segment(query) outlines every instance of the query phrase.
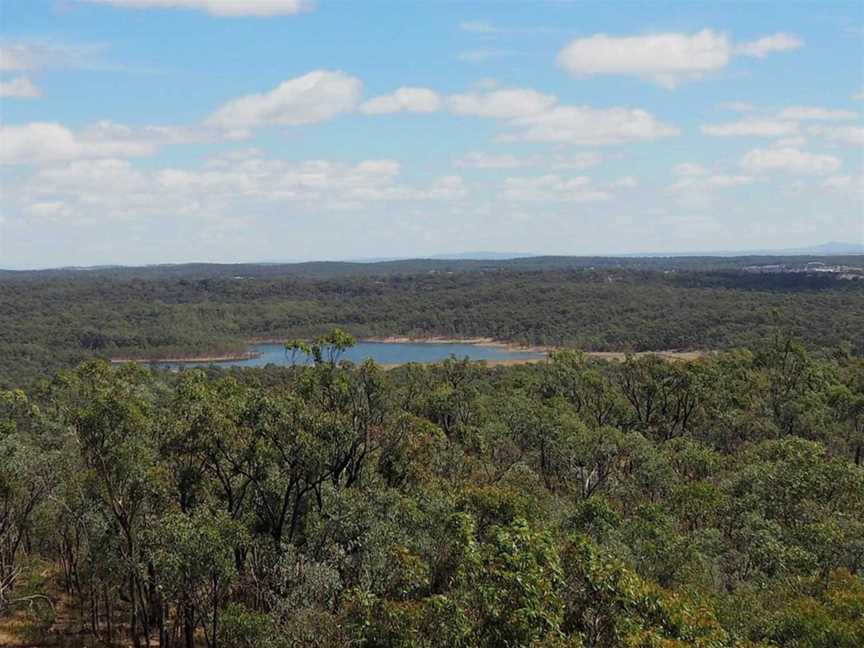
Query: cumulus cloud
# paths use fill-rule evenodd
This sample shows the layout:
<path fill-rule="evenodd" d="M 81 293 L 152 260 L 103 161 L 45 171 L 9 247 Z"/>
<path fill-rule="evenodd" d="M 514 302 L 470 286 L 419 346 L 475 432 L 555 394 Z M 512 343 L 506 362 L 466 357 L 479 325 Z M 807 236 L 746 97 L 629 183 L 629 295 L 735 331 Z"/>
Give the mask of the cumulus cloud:
<path fill-rule="evenodd" d="M 524 167 L 547 167 L 553 169 L 571 169 L 582 170 L 598 165 L 603 157 L 597 152 L 588 152 L 566 155 L 558 154 L 525 156 L 521 157 L 510 154 L 492 154 L 480 152 L 470 152 L 453 163 L 459 168 L 482 169 L 504 169 Z"/>
<path fill-rule="evenodd" d="M 632 176 L 625 176 L 614 181 L 609 184 L 611 188 L 627 189 L 631 189 L 635 188 L 640 185 L 638 179 Z"/>
<path fill-rule="evenodd" d="M 745 119 L 735 122 L 703 125 L 700 127 L 702 132 L 708 135 L 720 137 L 737 136 L 782 137 L 797 133 L 798 125 L 793 121 L 787 121 L 767 119 Z"/>
<path fill-rule="evenodd" d="M 706 170 L 702 165 L 695 163 L 682 163 L 675 166 L 674 171 L 675 175 L 692 177 L 697 176 L 703 176 L 707 174 Z"/>
<path fill-rule="evenodd" d="M 758 58 L 763 58 L 773 52 L 780 52 L 789 51 L 801 48 L 804 44 L 802 40 L 793 35 L 784 33 L 778 33 L 773 35 L 760 38 L 753 41 L 739 44 L 735 48 L 735 53 L 740 55 Z"/>
<path fill-rule="evenodd" d="M 706 179 L 707 184 L 712 187 L 725 188 L 738 186 L 751 183 L 754 179 L 750 176 L 734 175 L 719 174 L 710 176 Z"/>
<path fill-rule="evenodd" d="M 498 137 L 501 141 L 557 142 L 581 145 L 609 145 L 633 141 L 648 140 L 678 134 L 677 128 L 661 122 L 644 110 L 624 108 L 594 109 L 588 106 L 560 106 L 556 96 L 524 88 L 499 89 L 494 87 L 487 90 L 478 89 L 470 92 L 452 95 L 442 98 L 432 91 L 424 88 L 402 88 L 392 94 L 375 98 L 363 104 L 360 109 L 367 113 L 392 113 L 400 110 L 431 111 L 439 105 L 454 115 L 481 117 L 503 120 L 510 131 Z"/>
<path fill-rule="evenodd" d="M 611 145 L 634 141 L 647 141 L 678 134 L 678 129 L 662 122 L 644 110 L 625 108 L 598 109 L 586 106 L 559 106 L 542 112 L 514 119 L 509 122 L 514 131 L 500 136 L 501 141 L 556 142 L 583 145 Z"/>
<path fill-rule="evenodd" d="M 650 80 L 666 87 L 674 87 L 683 80 L 699 78 L 707 73 L 719 70 L 728 64 L 730 56 L 728 36 L 706 29 L 692 35 L 673 33 L 627 37 L 616 37 L 600 34 L 571 41 L 559 54 L 556 61 L 575 77 L 589 77 L 597 75 L 630 75 Z"/>
<path fill-rule="evenodd" d="M 782 148 L 803 148 L 807 142 L 806 138 L 801 136 L 795 136 L 791 137 L 787 137 L 776 140 L 771 143 L 771 147 Z"/>
<path fill-rule="evenodd" d="M 339 71 L 317 70 L 299 77 L 285 81 L 269 92 L 249 95 L 232 100 L 217 109 L 207 120 L 207 125 L 229 131 L 241 131 L 269 125 L 296 126 L 324 121 L 354 109 L 359 101 L 362 90 L 362 81 Z"/>
<path fill-rule="evenodd" d="M 471 63 L 480 63 L 491 60 L 508 56 L 512 54 L 512 51 L 498 48 L 484 48 L 480 49 L 466 50 L 458 53 L 458 59 L 464 61 Z"/>
<path fill-rule="evenodd" d="M 831 109 L 813 106 L 792 106 L 782 110 L 779 114 L 779 119 L 792 120 L 833 121 L 851 120 L 859 117 L 857 112 L 845 110 Z"/>
<path fill-rule="evenodd" d="M 0 98 L 37 98 L 41 96 L 39 89 L 26 77 L 19 77 L 4 81 L 0 81 Z"/>
<path fill-rule="evenodd" d="M 671 192 L 679 192 L 702 193 L 717 189 L 727 189 L 753 183 L 754 177 L 747 175 L 713 174 L 709 175 L 705 169 L 696 164 L 700 172 L 694 173 L 694 169 L 681 169 L 691 165 L 678 165 L 675 170 L 681 178 L 668 188 Z"/>
<path fill-rule="evenodd" d="M 794 49 L 804 44 L 796 37 L 786 34 L 777 34 L 733 47 L 727 35 L 707 28 L 693 34 L 667 33 L 638 36 L 617 37 L 601 34 L 573 40 L 558 54 L 557 63 L 578 79 L 601 75 L 620 75 L 633 76 L 650 81 L 667 88 L 674 88 L 683 81 L 699 79 L 708 74 L 725 68 L 735 54 L 762 58 L 770 52 Z"/>
<path fill-rule="evenodd" d="M 739 112 L 744 113 L 753 111 L 755 109 L 754 105 L 748 102 L 738 101 L 733 101 L 721 104 L 720 107 L 723 110 L 733 112 Z"/>
<path fill-rule="evenodd" d="M 225 17 L 234 17 L 245 16 L 264 17 L 282 15 L 291 15 L 314 8 L 314 3 L 310 0 L 81 0 L 84 2 L 108 5 L 119 8 L 138 9 L 175 9 L 200 10 L 214 16 Z"/>
<path fill-rule="evenodd" d="M 840 168 L 841 164 L 840 160 L 834 156 L 810 153 L 791 148 L 776 148 L 774 149 L 755 149 L 750 151 L 741 159 L 741 163 L 744 168 L 753 172 L 783 172 L 807 174 L 823 174 L 833 172 Z"/>
<path fill-rule="evenodd" d="M 751 116 L 732 122 L 713 124 L 704 124 L 700 127 L 702 132 L 708 135 L 719 137 L 742 136 L 780 138 L 772 146 L 781 148 L 800 148 L 805 143 L 800 134 L 803 122 L 832 122 L 858 119 L 859 114 L 853 111 L 815 106 L 790 106 L 779 111 L 774 116 L 760 117 Z M 830 141 L 856 145 L 864 143 L 864 129 L 857 126 L 819 125 L 811 125 L 806 132 L 812 135 L 822 136 Z"/>
<path fill-rule="evenodd" d="M 400 163 L 390 159 L 364 160 L 354 164 L 324 160 L 312 160 L 297 162 L 265 158 L 254 149 L 217 157 L 198 168 L 138 169 L 125 159 L 86 159 L 55 163 L 39 170 L 9 192 L 11 200 L 25 213 L 35 216 L 97 222 L 110 219 L 197 215 L 212 217 L 238 217 L 260 209 L 289 207 L 315 214 L 319 209 L 350 210 L 388 202 L 450 201 L 464 196 L 467 190 L 461 178 L 453 175 L 436 178 L 423 187 L 399 183 Z"/>
<path fill-rule="evenodd" d="M 84 44 L 72 45 L 53 42 L 47 42 L 35 41 L 17 41 L 0 43 L 0 71 L 11 72 L 31 71 L 48 67 L 62 67 L 69 68 L 83 66 L 95 55 L 105 49 L 105 45 L 97 44 Z"/>
<path fill-rule="evenodd" d="M 864 127 L 856 126 L 811 126 L 808 130 L 809 134 L 821 136 L 832 142 L 857 146 L 864 146 Z"/>
<path fill-rule="evenodd" d="M 823 188 L 838 190 L 846 190 L 851 189 L 856 192 L 859 198 L 864 197 L 864 172 L 857 175 L 831 176 L 826 179 L 822 184 Z"/>
<path fill-rule="evenodd" d="M 484 169 L 504 169 L 530 166 L 532 162 L 527 158 L 522 158 L 509 154 L 491 154 L 479 152 L 469 152 L 455 162 L 455 166 L 461 168 Z"/>
<path fill-rule="evenodd" d="M 523 117 L 539 114 L 553 107 L 557 102 L 557 97 L 528 89 L 502 89 L 484 93 L 471 93 L 451 95 L 447 100 L 447 104 L 450 111 L 457 115 L 474 116 L 504 119 Z"/>
<path fill-rule="evenodd" d="M 81 158 L 142 156 L 154 154 L 157 148 L 149 143 L 105 133 L 104 129 L 94 128 L 89 131 L 76 133 L 57 123 L 45 122 L 35 122 L 22 125 L 0 126 L 0 138 L 3 142 L 0 152 L 0 163 L 26 163 L 39 164 Z"/>
<path fill-rule="evenodd" d="M 605 190 L 594 185 L 591 179 L 585 176 L 566 178 L 556 174 L 550 174 L 538 177 L 509 177 L 504 180 L 501 196 L 506 200 L 517 202 L 565 202 L 584 203 L 605 201 L 611 198 L 612 194 Z"/>
<path fill-rule="evenodd" d="M 464 21 L 459 24 L 459 30 L 467 32 L 484 34 L 499 33 L 501 30 L 487 22 L 481 21 Z"/>
<path fill-rule="evenodd" d="M 172 144 L 207 141 L 207 133 L 193 129 L 161 126 L 149 126 L 134 128 L 112 122 L 102 121 L 76 132 L 58 123 L 50 122 L 35 122 L 19 125 L 0 125 L 0 164 L 25 164 L 44 165 L 62 161 L 93 158 L 122 158 L 154 155 L 161 146 Z"/>
<path fill-rule="evenodd" d="M 364 102 L 360 107 L 360 111 L 369 114 L 386 114 L 400 112 L 407 112 L 430 113 L 439 110 L 442 104 L 442 99 L 438 93 L 427 88 L 415 87 L 401 87 L 391 94 L 379 96 Z"/>

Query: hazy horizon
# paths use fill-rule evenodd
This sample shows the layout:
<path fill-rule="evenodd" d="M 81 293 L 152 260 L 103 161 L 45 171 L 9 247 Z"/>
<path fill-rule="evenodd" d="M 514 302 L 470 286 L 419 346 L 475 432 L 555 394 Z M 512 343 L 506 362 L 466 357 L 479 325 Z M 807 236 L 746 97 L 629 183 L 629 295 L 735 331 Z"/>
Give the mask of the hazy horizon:
<path fill-rule="evenodd" d="M 419 258 L 482 250 L 522 250 L 531 255 L 614 256 L 803 248 L 831 241 L 864 243 L 864 44 L 864 7 L 861 3 L 724 5 L 713 3 L 482 3 L 366 4 L 292 0 L 91 0 L 0 2 L 0 268 L 334 259 Z"/>

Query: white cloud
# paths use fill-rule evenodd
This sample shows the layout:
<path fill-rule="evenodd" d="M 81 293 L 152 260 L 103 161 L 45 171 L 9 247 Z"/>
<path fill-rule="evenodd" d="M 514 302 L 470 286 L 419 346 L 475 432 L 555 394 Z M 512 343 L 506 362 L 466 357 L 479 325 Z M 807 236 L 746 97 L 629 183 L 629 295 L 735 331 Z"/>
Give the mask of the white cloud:
<path fill-rule="evenodd" d="M 807 153 L 793 148 L 782 148 L 778 149 L 753 149 L 742 158 L 741 163 L 743 167 L 753 172 L 770 172 L 774 171 L 795 173 L 816 174 L 832 173 L 841 167 L 841 163 L 838 158 L 828 155 Z"/>
<path fill-rule="evenodd" d="M 856 146 L 860 146 L 864 145 L 864 127 L 856 126 L 813 126 L 808 129 L 808 133 L 815 135 L 824 137 L 829 141 Z"/>
<path fill-rule="evenodd" d="M 598 165 L 603 158 L 600 154 L 593 152 L 586 152 L 567 155 L 555 154 L 520 157 L 509 154 L 492 154 L 480 152 L 470 152 L 454 163 L 457 168 L 488 169 L 501 169 L 525 167 L 545 167 L 553 169 L 571 169 L 582 170 Z"/>
<path fill-rule="evenodd" d="M 505 179 L 501 195 L 506 200 L 518 202 L 571 202 L 580 203 L 597 202 L 609 200 L 612 196 L 609 192 L 601 188 L 596 187 L 588 177 L 584 176 L 565 178 L 555 174 L 551 174 L 538 177 L 510 177 Z"/>
<path fill-rule="evenodd" d="M 822 184 L 823 188 L 839 190 L 846 190 L 851 189 L 857 194 L 859 198 L 864 198 L 864 172 L 857 175 L 833 176 L 827 178 Z"/>
<path fill-rule="evenodd" d="M 737 122 L 702 125 L 700 128 L 702 132 L 708 135 L 721 137 L 730 136 L 782 137 L 797 133 L 798 125 L 792 121 L 786 121 L 766 119 L 762 120 L 756 119 L 745 119 Z"/>
<path fill-rule="evenodd" d="M 531 166 L 531 160 L 527 158 L 522 158 L 509 154 L 500 154 L 498 155 L 479 152 L 469 152 L 453 164 L 460 168 L 487 169 L 501 169 L 514 168 L 526 166 Z"/>
<path fill-rule="evenodd" d="M 861 90 L 860 92 L 853 96 L 853 99 L 859 101 L 864 101 L 864 90 Z"/>
<path fill-rule="evenodd" d="M 604 74 L 634 76 L 652 81 L 662 86 L 672 88 L 683 80 L 700 78 L 706 73 L 720 70 L 728 64 L 730 56 L 730 47 L 727 36 L 706 29 L 692 35 L 673 33 L 628 37 L 616 37 L 600 34 L 572 41 L 558 54 L 557 62 L 574 76 L 581 78 Z"/>
<path fill-rule="evenodd" d="M 762 58 L 770 52 L 796 49 L 804 44 L 796 37 L 786 34 L 777 34 L 733 47 L 727 35 L 707 28 L 694 34 L 668 33 L 639 36 L 617 37 L 601 34 L 573 40 L 558 54 L 557 62 L 575 77 L 584 78 L 599 75 L 618 75 L 633 76 L 650 81 L 667 88 L 674 88 L 683 81 L 699 79 L 708 74 L 724 69 L 735 54 Z"/>
<path fill-rule="evenodd" d="M 65 218 L 78 222 L 102 222 L 114 219 L 133 219 L 157 217 L 205 216 L 209 219 L 237 218 L 266 209 L 293 208 L 314 216 L 322 210 L 351 210 L 389 202 L 453 201 L 465 195 L 468 191 L 459 175 L 435 178 L 425 186 L 411 186 L 397 182 L 402 167 L 394 160 L 366 160 L 353 164 L 320 160 L 293 162 L 263 158 L 256 150 L 228 153 L 209 161 L 200 168 L 165 168 L 154 170 L 137 169 L 126 159 L 76 160 L 43 168 L 9 191 L 9 199 L 28 215 L 50 218 Z"/>
<path fill-rule="evenodd" d="M 803 148 L 807 142 L 806 138 L 799 136 L 793 136 L 779 139 L 772 142 L 770 146 L 777 148 Z"/>
<path fill-rule="evenodd" d="M 417 200 L 451 200 L 462 197 L 467 194 L 468 190 L 460 176 L 453 175 L 449 175 L 436 179 L 429 189 L 409 191 L 406 194 L 406 198 Z"/>
<path fill-rule="evenodd" d="M 749 176 L 719 174 L 708 177 L 707 182 L 711 187 L 725 188 L 738 186 L 751 183 L 754 179 Z"/>
<path fill-rule="evenodd" d="M 530 35 L 548 33 L 556 31 L 556 28 L 533 26 L 511 27 L 513 26 L 503 27 L 495 25 L 487 21 L 476 20 L 474 21 L 464 21 L 459 23 L 459 30 L 465 32 L 471 33 L 481 37 L 489 37 L 497 35 L 511 35 L 515 34 Z"/>
<path fill-rule="evenodd" d="M 493 48 L 483 48 L 463 51 L 458 54 L 458 59 L 464 61 L 472 63 L 480 63 L 491 60 L 508 56 L 514 53 L 508 50 Z"/>
<path fill-rule="evenodd" d="M 441 108 L 442 100 L 439 94 L 430 89 L 417 87 L 401 87 L 391 94 L 379 96 L 364 102 L 360 107 L 360 111 L 369 114 L 387 114 L 405 111 L 409 112 L 428 113 L 437 111 Z"/>
<path fill-rule="evenodd" d="M 640 185 L 638 179 L 632 176 L 625 176 L 614 181 L 608 185 L 612 188 L 631 189 L 635 188 Z"/>
<path fill-rule="evenodd" d="M 707 174 L 706 170 L 702 165 L 695 163 L 682 163 L 675 166 L 674 171 L 675 175 L 691 177 L 698 176 L 703 176 Z"/>
<path fill-rule="evenodd" d="M 505 89 L 482 93 L 471 93 L 452 95 L 447 99 L 448 109 L 456 115 L 475 116 L 502 119 L 507 119 L 534 115 L 547 110 L 556 104 L 558 98 L 528 89 Z"/>
<path fill-rule="evenodd" d="M 500 83 L 494 78 L 490 77 L 486 77 L 480 79 L 472 84 L 472 88 L 473 87 L 480 90 L 492 90 L 500 86 Z"/>
<path fill-rule="evenodd" d="M 153 154 L 157 148 L 152 144 L 123 137 L 113 137 L 98 127 L 86 132 L 76 133 L 57 123 L 35 122 L 22 125 L 0 126 L 0 141 L 4 142 L 0 150 L 0 163 L 29 163 L 40 164 L 63 160 L 71 160 L 80 158 L 140 156 Z"/>
<path fill-rule="evenodd" d="M 217 109 L 207 120 L 207 125 L 230 131 L 241 131 L 269 125 L 296 126 L 324 121 L 355 108 L 361 95 L 362 81 L 339 71 L 317 70 L 299 77 L 285 81 L 269 92 L 249 95 L 232 100 Z"/>
<path fill-rule="evenodd" d="M 558 169 L 583 170 L 597 165 L 602 161 L 603 157 L 599 153 L 588 151 L 570 154 L 554 154 L 537 156 L 540 160 L 540 164 L 544 164 L 553 169 Z"/>
<path fill-rule="evenodd" d="M 755 108 L 751 103 L 739 101 L 734 101 L 721 104 L 720 107 L 723 110 L 733 112 L 739 112 L 744 113 L 753 111 Z"/>
<path fill-rule="evenodd" d="M 466 21 L 460 23 L 459 27 L 461 31 L 485 34 L 497 33 L 502 31 L 487 22 L 481 21 Z"/>
<path fill-rule="evenodd" d="M 659 121 L 650 113 L 639 109 L 619 108 L 597 109 L 586 106 L 559 106 L 540 113 L 514 119 L 509 123 L 515 130 L 498 138 L 504 141 L 556 142 L 582 145 L 611 145 L 634 141 L 652 140 L 678 134 L 677 128 Z"/>
<path fill-rule="evenodd" d="M 0 81 L 0 98 L 37 98 L 41 96 L 39 89 L 26 77 L 19 77 L 4 81 Z"/>
<path fill-rule="evenodd" d="M 858 113 L 852 111 L 832 109 L 810 106 L 794 106 L 783 109 L 779 114 L 779 118 L 783 120 L 794 120 L 833 121 L 849 120 L 858 118 Z"/>
<path fill-rule="evenodd" d="M 128 160 L 114 159 L 99 159 L 95 160 L 78 160 L 69 163 L 44 169 L 35 176 L 35 180 L 45 189 L 37 191 L 39 193 L 60 195 L 85 191 L 93 193 L 93 199 L 98 199 L 99 194 L 105 192 L 131 195 L 146 190 L 148 185 L 146 174 L 135 169 Z"/>
<path fill-rule="evenodd" d="M 155 154 L 162 145 L 208 141 L 209 134 L 203 131 L 178 127 L 148 126 L 133 129 L 125 125 L 104 121 L 75 132 L 60 124 L 51 122 L 34 122 L 21 125 L 0 126 L 0 163 L 45 165 L 61 161 L 98 158 L 118 158 L 147 156 Z"/>
<path fill-rule="evenodd" d="M 314 3 L 306 0 L 81 0 L 95 4 L 104 4 L 119 8 L 140 9 L 180 9 L 204 11 L 213 16 L 228 17 L 251 16 L 264 17 L 282 15 L 291 15 L 314 8 Z"/>
<path fill-rule="evenodd" d="M 773 137 L 782 138 L 774 142 L 773 146 L 781 148 L 801 148 L 806 141 L 800 136 L 801 121 L 819 121 L 823 122 L 853 120 L 859 117 L 858 112 L 814 106 L 790 106 L 780 111 L 776 115 L 763 118 L 749 117 L 733 122 L 714 124 L 703 124 L 700 131 L 708 135 L 721 137 L 736 136 Z M 856 145 L 864 142 L 864 129 L 856 126 L 814 126 L 807 128 L 807 133 L 822 136 L 831 141 Z"/>
<path fill-rule="evenodd" d="M 793 50 L 801 48 L 804 44 L 802 40 L 793 35 L 784 33 L 778 33 L 773 35 L 764 37 L 750 42 L 740 44 L 735 47 L 735 53 L 740 55 L 758 58 L 763 58 L 773 52 L 780 52 Z"/>
<path fill-rule="evenodd" d="M 703 168 L 701 174 L 685 173 L 677 173 L 682 177 L 668 188 L 673 192 L 706 193 L 715 189 L 725 189 L 745 185 L 752 183 L 754 179 L 752 176 L 742 175 L 714 174 L 708 175 Z"/>
<path fill-rule="evenodd" d="M 48 67 L 62 67 L 66 68 L 79 67 L 86 64 L 91 57 L 103 50 L 105 46 L 100 44 L 70 45 L 53 42 L 35 41 L 4 42 L 0 47 L 0 72 L 30 71 Z"/>

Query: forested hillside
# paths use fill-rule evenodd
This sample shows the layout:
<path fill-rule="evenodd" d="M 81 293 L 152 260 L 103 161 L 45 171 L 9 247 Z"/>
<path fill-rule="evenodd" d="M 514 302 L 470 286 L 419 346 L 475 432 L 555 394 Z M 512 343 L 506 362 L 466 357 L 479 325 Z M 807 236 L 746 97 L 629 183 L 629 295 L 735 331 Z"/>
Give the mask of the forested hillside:
<path fill-rule="evenodd" d="M 770 265 L 800 270 L 813 263 L 862 267 L 862 254 L 850 254 L 819 256 L 808 255 L 688 256 L 638 256 L 616 257 L 582 256 L 533 256 L 497 259 L 456 258 L 452 259 L 426 258 L 373 261 L 317 261 L 286 263 L 238 263 L 234 264 L 200 263 L 162 264 L 143 266 L 99 266 L 79 268 L 56 268 L 40 270 L 0 270 L 0 278 L 39 280 L 54 278 L 68 279 L 72 276 L 123 279 L 222 279 L 240 276 L 248 278 L 277 279 L 288 277 L 331 279 L 350 277 L 378 277 L 429 273 L 569 271 L 587 269 L 607 269 L 650 271 L 725 271 Z"/>
<path fill-rule="evenodd" d="M 864 280 L 843 280 L 830 273 L 751 273 L 739 269 L 702 271 L 580 268 L 564 270 L 517 271 L 500 267 L 488 270 L 341 277 L 329 279 L 294 276 L 197 275 L 194 265 L 183 274 L 145 278 L 103 271 L 91 273 L 30 274 L 0 280 L 0 384 L 18 384 L 46 372 L 73 366 L 89 357 L 170 357 L 242 351 L 250 339 L 312 337 L 338 325 L 358 337 L 397 335 L 419 336 L 490 337 L 518 343 L 576 346 L 585 350 L 638 351 L 723 349 L 758 343 L 778 321 L 812 349 L 849 345 L 856 356 L 864 353 Z"/>
<path fill-rule="evenodd" d="M 501 646 L 857 648 L 864 644 L 864 466 L 864 362 L 840 351 L 817 358 L 781 333 L 762 338 L 753 350 L 730 351 L 689 363 L 668 363 L 650 355 L 608 365 L 565 350 L 536 365 L 490 369 L 454 360 L 431 366 L 411 365 L 385 372 L 373 364 L 338 364 L 338 348 L 307 367 L 155 373 L 132 365 L 114 369 L 98 359 L 41 381 L 28 391 L 0 391 L 0 638 L 3 645 L 144 645 L 266 648 L 364 646 Z"/>

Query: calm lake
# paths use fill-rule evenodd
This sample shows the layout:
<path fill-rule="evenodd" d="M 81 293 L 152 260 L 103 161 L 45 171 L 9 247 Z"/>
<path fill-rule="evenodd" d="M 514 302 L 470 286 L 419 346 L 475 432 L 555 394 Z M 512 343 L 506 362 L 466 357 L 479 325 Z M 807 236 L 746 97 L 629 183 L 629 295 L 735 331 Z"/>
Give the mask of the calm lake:
<path fill-rule="evenodd" d="M 486 360 L 490 361 L 539 359 L 546 356 L 541 352 L 513 350 L 504 347 L 457 343 L 410 343 L 360 342 L 345 352 L 341 358 L 358 363 L 370 358 L 380 364 L 389 365 L 413 362 L 424 363 L 436 362 L 454 356 L 460 359 L 466 357 L 472 360 Z M 290 358 L 281 344 L 260 344 L 251 346 L 250 350 L 260 354 L 255 358 L 207 363 L 219 366 L 262 367 L 271 364 L 286 366 L 290 364 Z M 177 368 L 194 365 L 201 366 L 205 363 L 156 363 L 160 367 Z"/>

